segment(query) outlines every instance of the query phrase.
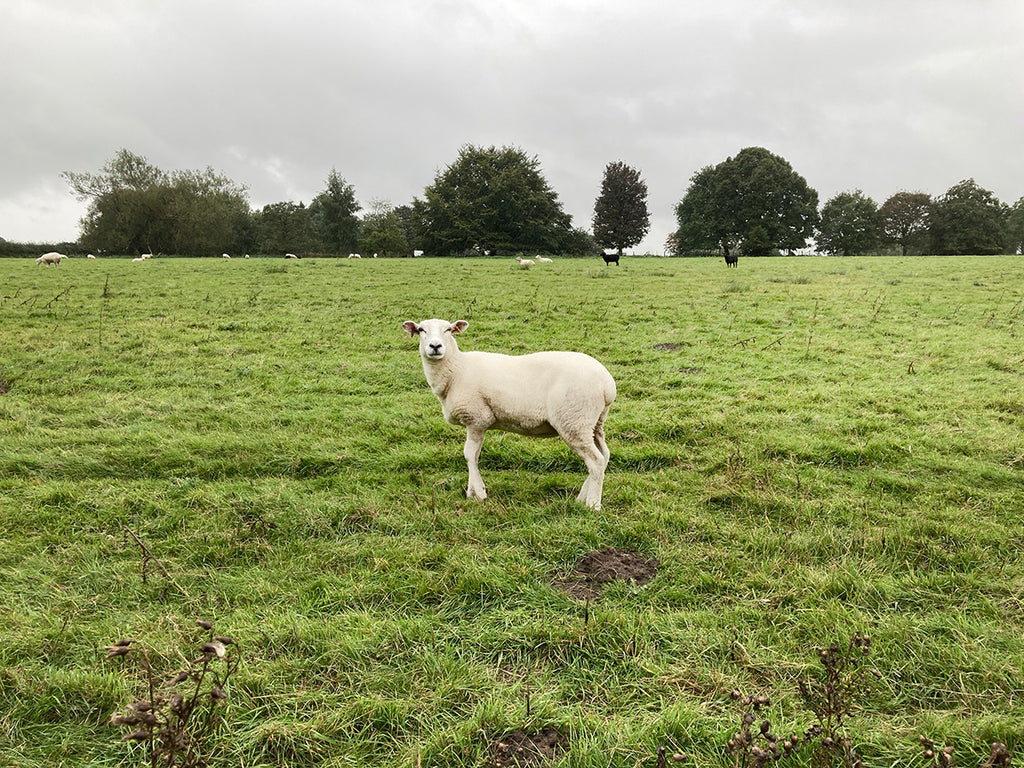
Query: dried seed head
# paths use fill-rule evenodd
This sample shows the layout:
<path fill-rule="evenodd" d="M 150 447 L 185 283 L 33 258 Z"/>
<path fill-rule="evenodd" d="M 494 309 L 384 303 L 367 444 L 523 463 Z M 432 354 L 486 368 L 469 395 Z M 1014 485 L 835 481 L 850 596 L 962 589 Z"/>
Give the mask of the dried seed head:
<path fill-rule="evenodd" d="M 121 639 L 114 644 L 117 646 L 129 646 L 134 640 L 128 639 Z"/>
<path fill-rule="evenodd" d="M 730 693 L 730 699 L 734 701 L 739 701 L 742 697 L 742 693 L 737 689 L 733 689 Z"/>
<path fill-rule="evenodd" d="M 150 734 L 145 730 L 139 730 L 123 737 L 122 736 L 122 740 L 145 741 L 150 738 Z"/>
<path fill-rule="evenodd" d="M 216 636 L 212 638 L 213 640 L 221 643 L 226 646 L 235 644 L 235 641 L 231 637 L 223 636 Z"/>
<path fill-rule="evenodd" d="M 210 694 L 212 699 L 217 700 L 224 700 L 228 698 L 226 693 L 218 686 L 214 686 L 211 690 Z"/>
<path fill-rule="evenodd" d="M 216 641 L 212 641 L 204 644 L 201 650 L 205 653 L 213 653 L 219 658 L 224 658 L 226 654 L 226 649 L 223 643 Z"/>
<path fill-rule="evenodd" d="M 213 625 L 211 622 L 204 620 L 197 620 L 196 623 L 197 625 L 206 630 L 213 630 Z"/>
<path fill-rule="evenodd" d="M 126 645 L 106 646 L 107 653 L 104 659 L 109 659 L 114 657 L 127 655 L 131 649 Z"/>
<path fill-rule="evenodd" d="M 176 685 L 183 682 L 189 678 L 189 673 L 186 671 L 180 671 L 170 682 L 171 685 Z"/>

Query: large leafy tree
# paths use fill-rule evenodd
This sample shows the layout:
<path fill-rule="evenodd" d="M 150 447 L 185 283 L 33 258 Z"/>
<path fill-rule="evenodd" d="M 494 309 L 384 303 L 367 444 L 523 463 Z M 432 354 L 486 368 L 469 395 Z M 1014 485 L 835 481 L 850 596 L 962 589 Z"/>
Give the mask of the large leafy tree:
<path fill-rule="evenodd" d="M 993 193 L 978 186 L 973 178 L 960 182 L 952 187 L 942 196 L 935 200 L 932 208 L 930 231 L 935 252 L 942 254 L 998 254 L 1006 250 L 1009 237 L 1009 208 L 997 200 Z"/>
<path fill-rule="evenodd" d="M 390 204 L 384 201 L 375 200 L 370 204 L 370 209 L 363 217 L 361 225 L 360 247 L 363 252 L 386 255 L 408 255 L 410 248 L 403 224 L 395 210 Z"/>
<path fill-rule="evenodd" d="M 337 254 L 356 251 L 359 234 L 359 219 L 356 215 L 362 206 L 356 201 L 354 188 L 333 168 L 328 176 L 326 189 L 315 196 L 308 207 L 313 228 L 323 248 L 329 252 Z"/>
<path fill-rule="evenodd" d="M 600 194 L 595 203 L 593 222 L 594 239 L 601 248 L 616 249 L 620 257 L 624 248 L 638 244 L 648 233 L 650 226 L 650 216 L 647 205 L 648 191 L 646 182 L 642 179 L 639 171 L 620 161 L 615 161 L 606 166 Z"/>
<path fill-rule="evenodd" d="M 541 173 L 538 160 L 513 147 L 486 148 L 464 145 L 455 162 L 436 175 L 434 183 L 425 189 L 423 199 L 414 198 L 413 205 L 421 248 L 431 255 L 458 255 L 477 252 L 502 253 L 534 250 L 557 251 L 570 235 L 571 217 L 563 211 L 557 195 L 550 187 Z"/>
<path fill-rule="evenodd" d="M 726 256 L 738 250 L 747 255 L 768 255 L 781 251 L 791 251 L 805 246 L 817 222 L 818 195 L 785 159 L 759 147 L 750 147 L 715 166 L 706 167 L 695 174 L 683 199 L 676 207 L 678 248 L 681 253 L 720 249 Z"/>
<path fill-rule="evenodd" d="M 268 254 L 282 254 L 287 252 L 306 253 L 313 249 L 316 243 L 310 211 L 302 202 L 297 204 L 289 201 L 269 204 L 255 215 L 256 227 L 260 252 Z"/>
<path fill-rule="evenodd" d="M 874 200 L 864 195 L 862 191 L 857 190 L 850 192 L 842 192 L 829 199 L 822 208 L 816 236 L 817 244 L 822 252 L 846 256 L 864 254 L 874 250 L 879 243 L 878 224 L 878 208 Z"/>
<path fill-rule="evenodd" d="M 900 246 L 902 255 L 906 256 L 910 249 L 923 249 L 926 243 L 932 202 L 931 196 L 925 193 L 901 191 L 890 196 L 880 207 L 878 212 L 881 235 L 885 241 Z"/>
<path fill-rule="evenodd" d="M 104 250 L 115 253 L 159 252 L 193 256 L 210 255 L 233 249 L 249 215 L 249 206 L 245 189 L 209 168 L 201 171 L 189 170 L 167 174 L 143 158 L 123 149 L 97 173 L 64 172 L 63 176 L 77 197 L 90 203 L 82 223 L 81 245 L 92 250 Z"/>

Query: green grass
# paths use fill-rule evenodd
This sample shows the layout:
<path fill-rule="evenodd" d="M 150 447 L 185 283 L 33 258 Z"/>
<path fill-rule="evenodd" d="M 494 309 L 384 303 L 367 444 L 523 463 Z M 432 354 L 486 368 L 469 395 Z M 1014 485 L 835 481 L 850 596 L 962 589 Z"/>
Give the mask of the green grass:
<path fill-rule="evenodd" d="M 0 755 L 0 766 L 137 765 L 142 760 L 105 721 L 140 691 L 141 678 L 102 649 L 122 636 L 136 638 L 163 670 L 176 670 L 208 619 L 238 640 L 243 661 L 229 692 L 228 765 L 487 765 L 487 739 L 517 728 L 557 727 L 572 740 L 565 766 L 652 766 L 658 745 L 689 753 L 693 765 L 728 765 L 724 745 L 739 724 L 729 691 L 771 695 L 773 725 L 786 732 L 811 725 L 796 684 L 816 663 L 815 648 L 866 631 L 881 678 L 850 730 L 866 766 L 921 765 L 917 735 L 955 745 L 958 765 L 980 764 L 992 739 L 1018 746 L 1024 729 L 1024 279 L 1020 257 L 748 259 L 728 272 L 719 260 L 624 259 L 621 267 L 566 260 L 525 271 L 503 261 L 381 260 L 370 261 L 74 260 L 47 270 L 28 260 L 0 260 Z M 585 351 L 605 362 L 620 387 L 607 427 L 612 456 L 600 513 L 575 503 L 584 468 L 562 443 L 489 433 L 480 462 L 489 500 L 467 502 L 461 431 L 444 423 L 401 322 L 436 316 L 470 321 L 461 348 L 525 352 L 557 347 Z M 631 547 L 660 560 L 658 576 L 644 588 L 618 583 L 587 607 L 555 588 L 583 554 L 606 547 Z M 157 556 L 170 578 L 145 560 L 129 529 Z"/>

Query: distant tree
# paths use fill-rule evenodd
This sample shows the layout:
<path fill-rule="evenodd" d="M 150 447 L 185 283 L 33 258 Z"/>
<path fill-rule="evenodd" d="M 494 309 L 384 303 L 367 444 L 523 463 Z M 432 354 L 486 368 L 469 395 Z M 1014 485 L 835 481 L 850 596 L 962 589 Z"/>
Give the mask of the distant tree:
<path fill-rule="evenodd" d="M 336 170 L 332 169 L 328 177 L 326 189 L 315 196 L 308 207 L 313 229 L 320 242 L 320 246 L 328 252 L 337 254 L 353 252 L 358 248 L 359 222 L 357 214 L 361 207 L 355 198 L 355 190 Z"/>
<path fill-rule="evenodd" d="M 403 229 L 410 254 L 415 250 L 421 250 L 421 239 L 418 227 L 415 213 L 411 204 L 404 204 L 406 205 L 396 206 L 393 210 Z"/>
<path fill-rule="evenodd" d="M 171 243 L 169 252 L 187 256 L 208 256 L 230 251 L 239 252 L 239 232 L 247 224 L 250 214 L 249 205 L 243 191 L 226 178 L 208 168 L 203 171 L 181 171 L 172 175 L 168 212 L 170 221 Z"/>
<path fill-rule="evenodd" d="M 555 251 L 570 233 L 571 217 L 563 211 L 557 195 L 549 186 L 541 173 L 538 160 L 513 147 L 483 148 L 466 145 L 461 148 L 457 160 L 435 176 L 434 183 L 424 190 L 424 199 L 414 199 L 413 206 L 422 249 L 432 255 L 456 255 L 479 252 Z"/>
<path fill-rule="evenodd" d="M 877 248 L 879 241 L 878 218 L 878 209 L 876 203 L 859 190 L 849 192 L 842 192 L 829 199 L 822 208 L 816 236 L 817 244 L 822 252 L 845 256 L 869 253 Z"/>
<path fill-rule="evenodd" d="M 1007 249 L 1010 254 L 1024 254 L 1024 197 L 1022 197 L 1011 207 L 1008 217 L 1009 244 Z"/>
<path fill-rule="evenodd" d="M 931 211 L 930 232 L 936 254 L 995 254 L 1005 252 L 1009 238 L 1009 208 L 997 200 L 993 193 L 978 186 L 973 179 L 967 179 L 953 186 L 942 196 L 935 200 Z"/>
<path fill-rule="evenodd" d="M 386 201 L 375 200 L 371 204 L 369 212 L 364 215 L 361 223 L 360 250 L 365 254 L 378 253 L 382 255 L 409 255 L 411 250 L 402 222 L 392 206 Z"/>
<path fill-rule="evenodd" d="M 930 195 L 920 192 L 908 192 L 902 191 L 890 196 L 881 206 L 878 212 L 881 234 L 884 241 L 900 246 L 902 255 L 907 255 L 909 249 L 925 248 L 927 237 L 932 200 Z"/>
<path fill-rule="evenodd" d="M 818 195 L 787 161 L 763 148 L 753 147 L 741 150 L 737 155 L 715 166 L 706 167 L 695 174 L 683 199 L 676 207 L 678 247 L 681 253 L 719 249 L 726 257 L 738 249 L 746 255 L 770 255 L 781 250 L 790 251 L 805 247 L 817 222 Z"/>
<path fill-rule="evenodd" d="M 648 233 L 650 226 L 650 216 L 647 205 L 648 189 L 638 170 L 631 167 L 620 161 L 615 161 L 606 166 L 600 194 L 595 203 L 593 222 L 594 239 L 602 249 L 615 249 L 621 257 L 624 248 L 638 244 Z"/>
<path fill-rule="evenodd" d="M 258 234 L 259 252 L 269 254 L 283 254 L 287 252 L 308 253 L 316 244 L 311 218 L 310 211 L 303 203 L 280 202 L 267 205 L 255 215 L 256 229 Z"/>
<path fill-rule="evenodd" d="M 179 171 L 168 175 L 143 158 L 122 148 L 98 174 L 65 172 L 63 176 L 77 197 L 90 203 L 82 223 L 82 245 L 88 249 L 120 253 L 158 252 L 191 256 L 212 255 L 232 248 L 249 212 L 246 190 L 209 168 L 202 171 Z"/>

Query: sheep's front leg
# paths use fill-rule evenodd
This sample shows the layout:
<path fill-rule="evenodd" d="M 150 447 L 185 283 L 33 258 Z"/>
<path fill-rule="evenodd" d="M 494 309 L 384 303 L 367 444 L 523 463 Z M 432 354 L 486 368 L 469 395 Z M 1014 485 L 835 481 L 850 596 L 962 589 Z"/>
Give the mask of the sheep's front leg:
<path fill-rule="evenodd" d="M 470 427 L 467 431 L 467 436 L 464 448 L 464 455 L 467 462 L 469 476 L 466 496 L 471 499 L 485 500 L 487 496 L 483 481 L 478 468 L 478 462 L 486 430 Z"/>

